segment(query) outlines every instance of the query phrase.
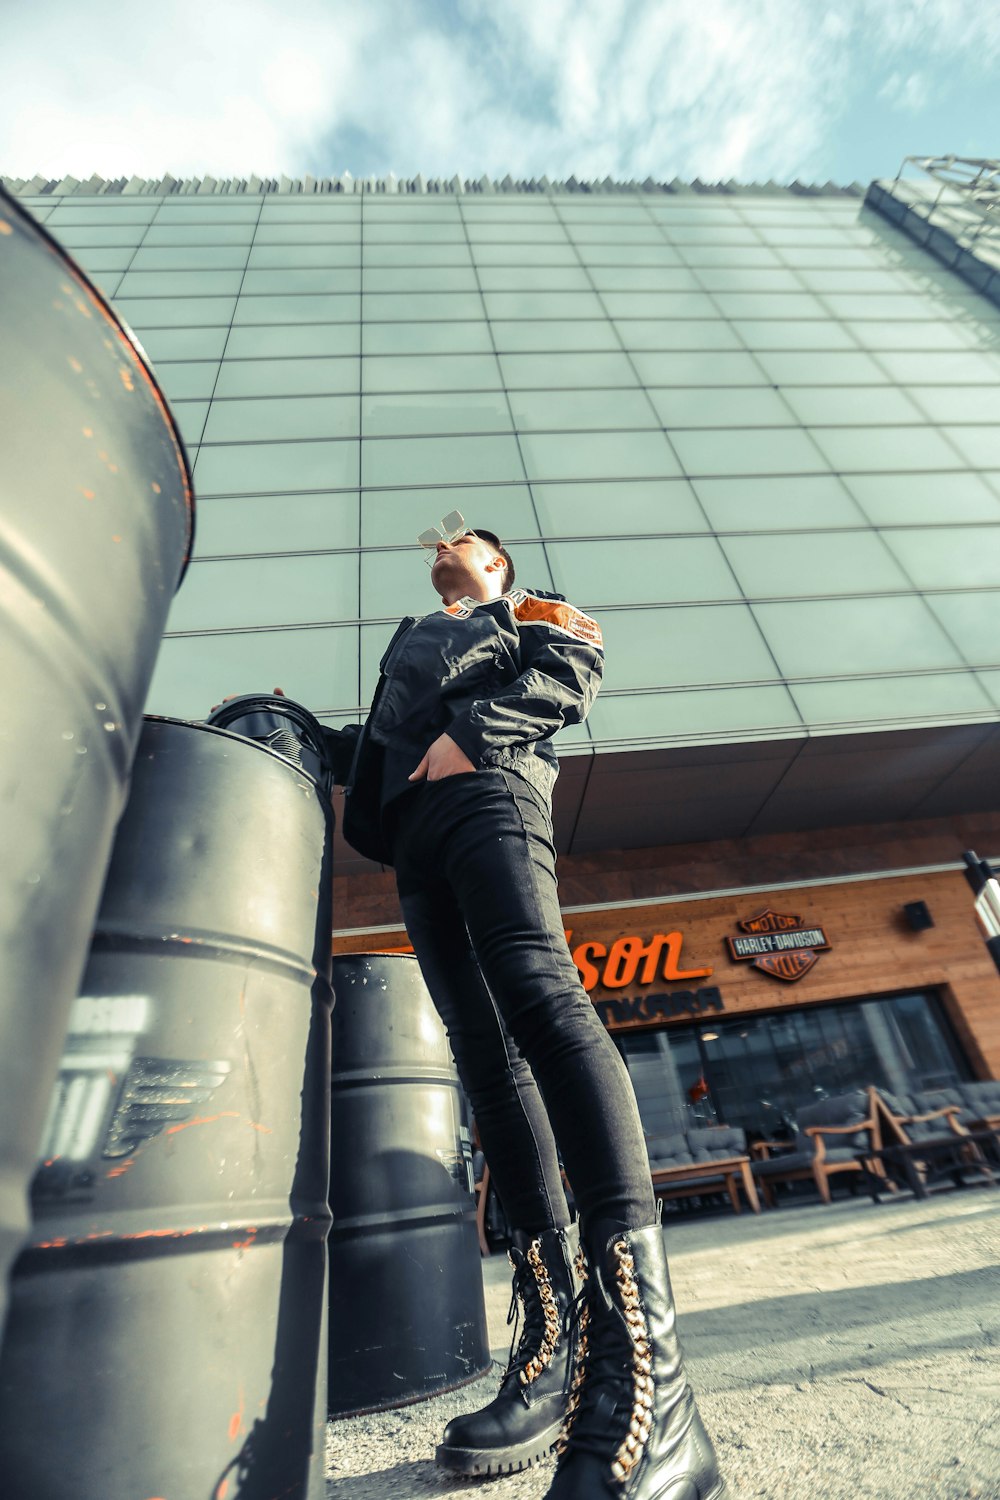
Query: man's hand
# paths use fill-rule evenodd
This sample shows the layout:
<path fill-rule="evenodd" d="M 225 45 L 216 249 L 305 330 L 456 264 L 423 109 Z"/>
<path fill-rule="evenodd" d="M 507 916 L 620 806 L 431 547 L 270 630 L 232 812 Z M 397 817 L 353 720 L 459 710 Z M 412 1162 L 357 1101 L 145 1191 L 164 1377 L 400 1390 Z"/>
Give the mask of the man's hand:
<path fill-rule="evenodd" d="M 414 782 L 422 780 L 435 781 L 459 774 L 477 771 L 476 767 L 453 740 L 445 733 L 434 741 L 408 780 Z"/>

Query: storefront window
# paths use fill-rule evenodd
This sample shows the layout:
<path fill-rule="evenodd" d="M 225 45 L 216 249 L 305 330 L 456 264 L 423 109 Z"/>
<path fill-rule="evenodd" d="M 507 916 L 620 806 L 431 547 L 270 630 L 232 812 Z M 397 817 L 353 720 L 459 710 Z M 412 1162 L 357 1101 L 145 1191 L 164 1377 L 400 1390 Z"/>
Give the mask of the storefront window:
<path fill-rule="evenodd" d="M 647 1136 L 683 1127 L 721 1122 L 742 1127 L 753 1138 L 787 1135 L 797 1109 L 816 1100 L 874 1085 L 898 1092 L 944 1087 L 971 1076 L 934 994 L 914 993 L 885 999 L 789 1009 L 775 1014 L 732 1017 L 696 1027 L 686 1026 L 621 1036 L 618 1041 L 633 1080 Z"/>

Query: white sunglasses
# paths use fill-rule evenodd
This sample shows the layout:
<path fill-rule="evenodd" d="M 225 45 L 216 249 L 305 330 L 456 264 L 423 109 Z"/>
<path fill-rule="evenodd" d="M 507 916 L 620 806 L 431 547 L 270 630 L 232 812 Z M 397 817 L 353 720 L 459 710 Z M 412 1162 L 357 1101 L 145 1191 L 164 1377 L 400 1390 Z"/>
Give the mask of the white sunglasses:
<path fill-rule="evenodd" d="M 455 510 L 442 517 L 439 527 L 430 528 L 420 533 L 417 538 L 418 544 L 425 549 L 429 549 L 430 554 L 424 559 L 428 566 L 433 566 L 435 559 L 434 552 L 440 542 L 453 543 L 456 539 L 470 531 L 461 512 Z"/>

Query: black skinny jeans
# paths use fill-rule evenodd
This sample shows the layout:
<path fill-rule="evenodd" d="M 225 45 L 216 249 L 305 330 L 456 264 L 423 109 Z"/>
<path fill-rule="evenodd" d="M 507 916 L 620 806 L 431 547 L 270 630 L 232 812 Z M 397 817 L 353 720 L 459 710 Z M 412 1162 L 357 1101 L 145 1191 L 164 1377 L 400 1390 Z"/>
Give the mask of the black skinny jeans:
<path fill-rule="evenodd" d="M 512 1226 L 532 1232 L 565 1225 L 569 1218 L 556 1155 L 557 1142 L 582 1218 L 610 1218 L 635 1228 L 653 1222 L 655 1214 L 647 1155 L 633 1089 L 624 1064 L 583 989 L 566 944 L 558 901 L 550 811 L 541 795 L 513 772 L 488 769 L 421 783 L 392 806 L 392 847 L 404 920 L 428 988 L 447 1031 L 461 1080 L 471 1101 L 493 1180 Z"/>

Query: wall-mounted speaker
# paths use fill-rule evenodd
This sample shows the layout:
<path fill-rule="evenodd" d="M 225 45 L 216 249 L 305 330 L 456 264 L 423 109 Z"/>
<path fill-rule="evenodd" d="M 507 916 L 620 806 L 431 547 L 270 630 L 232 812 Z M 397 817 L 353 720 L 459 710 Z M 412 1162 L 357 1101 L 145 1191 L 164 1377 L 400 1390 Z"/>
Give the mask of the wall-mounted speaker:
<path fill-rule="evenodd" d="M 922 901 L 914 901 L 904 904 L 903 910 L 907 925 L 914 931 L 923 931 L 935 926 L 933 917 L 926 902 Z"/>

